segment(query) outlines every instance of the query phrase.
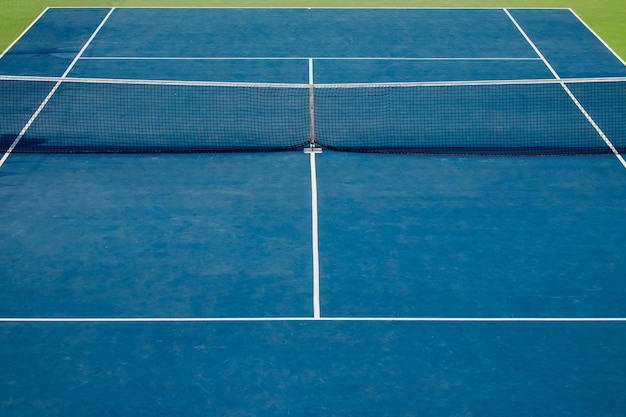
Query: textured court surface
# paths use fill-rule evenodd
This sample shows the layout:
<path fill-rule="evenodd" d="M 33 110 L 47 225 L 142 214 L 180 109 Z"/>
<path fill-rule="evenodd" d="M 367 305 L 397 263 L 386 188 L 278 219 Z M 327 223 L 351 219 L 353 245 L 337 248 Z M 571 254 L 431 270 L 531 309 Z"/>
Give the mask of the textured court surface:
<path fill-rule="evenodd" d="M 312 187 L 310 157 L 300 152 L 201 154 L 10 154 L 0 169 L 0 262 L 4 279 L 0 280 L 0 407 L 6 416 L 118 415 L 315 416 L 621 416 L 626 408 L 626 319 L 623 250 L 626 246 L 626 171 L 613 154 L 564 157 L 479 157 L 359 154 L 326 151 L 316 155 L 316 187 Z M 130 79 L 302 83 L 461 81 L 625 76 L 626 66 L 570 10 L 522 9 L 48 9 L 0 59 L 0 74 Z M 319 280 L 317 289 L 312 252 L 312 191 L 318 196 Z M 43 98 L 35 97 L 27 106 L 36 109 Z"/>

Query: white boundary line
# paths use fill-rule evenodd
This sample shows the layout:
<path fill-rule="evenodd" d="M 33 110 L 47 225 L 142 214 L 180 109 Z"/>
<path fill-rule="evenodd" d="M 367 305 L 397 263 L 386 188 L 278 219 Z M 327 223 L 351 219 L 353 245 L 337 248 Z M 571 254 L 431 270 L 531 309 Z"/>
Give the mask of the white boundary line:
<path fill-rule="evenodd" d="M 309 85 L 312 86 L 314 85 L 314 81 L 313 64 L 314 58 L 308 58 L 308 66 L 309 78 L 308 76 L 309 81 Z"/>
<path fill-rule="evenodd" d="M 471 57 L 314 57 L 311 59 L 320 60 L 336 60 L 340 61 L 361 60 L 402 61 L 536 61 L 541 59 L 536 57 L 485 57 L 481 58 Z M 311 58 L 299 57 L 203 57 L 150 57 L 128 56 L 89 56 L 87 57 L 81 57 L 81 60 L 118 60 L 139 61 L 178 60 L 182 61 L 189 60 L 213 61 L 234 60 L 257 60 L 261 61 L 266 60 L 307 60 Z"/>
<path fill-rule="evenodd" d="M 317 187 L 316 164 L 315 156 L 321 149 L 315 148 L 315 137 L 314 94 L 314 76 L 313 59 L 309 57 L 308 62 L 309 96 L 310 130 L 310 148 L 304 150 L 310 154 L 311 197 L 312 233 L 313 288 L 313 305 L 314 319 L 318 319 L 321 317 L 320 294 L 319 248 L 318 207 Z"/>
<path fill-rule="evenodd" d="M 81 60 L 104 60 L 102 61 L 115 60 L 142 61 L 157 61 L 161 60 L 166 61 L 188 61 L 192 60 L 205 61 L 218 61 L 231 60 L 235 61 L 256 60 L 263 60 L 272 61 L 277 60 L 294 61 L 299 60 L 304 61 L 308 61 L 309 58 L 301 57 L 221 57 L 204 57 L 200 56 L 182 57 L 171 56 L 161 57 L 157 57 L 127 56 L 89 56 L 85 57 L 82 57 Z"/>
<path fill-rule="evenodd" d="M 311 186 L 312 196 L 311 194 L 312 210 L 312 245 L 313 267 L 313 303 L 314 319 L 320 319 L 321 315 L 320 296 L 320 279 L 319 256 L 318 216 L 317 195 L 316 163 L 315 156 L 316 152 L 310 152 Z"/>
<path fill-rule="evenodd" d="M 626 160 L 620 155 L 618 151 L 606 135 L 593 119 L 571 91 L 564 81 L 560 83 L 560 84 L 569 97 L 592 126 L 622 165 L 626 169 Z M 519 24 L 505 7 L 504 11 L 530 45 L 542 60 L 547 67 L 557 80 L 562 80 L 561 78 L 545 57 Z"/>
<path fill-rule="evenodd" d="M 24 136 L 32 124 L 43 110 L 49 101 L 56 92 L 62 83 L 67 77 L 69 73 L 101 29 L 109 18 L 115 9 L 112 7 L 102 21 L 81 49 L 65 71 L 35 112 L 24 126 L 11 145 L 0 159 L 0 166 L 1 168 L 15 148 Z"/>
<path fill-rule="evenodd" d="M 0 323 L 157 323 L 161 322 L 165 323 L 206 322 L 232 323 L 241 322 L 287 322 L 298 321 L 302 322 L 313 321 L 344 322 L 419 322 L 436 323 L 440 322 L 449 323 L 458 322 L 481 323 L 586 323 L 611 322 L 626 323 L 626 317 L 525 317 L 509 318 L 487 317 L 323 317 L 319 318 L 311 317 L 189 317 L 106 317 L 99 318 L 95 317 L 58 318 L 29 317 L 0 318 Z"/>

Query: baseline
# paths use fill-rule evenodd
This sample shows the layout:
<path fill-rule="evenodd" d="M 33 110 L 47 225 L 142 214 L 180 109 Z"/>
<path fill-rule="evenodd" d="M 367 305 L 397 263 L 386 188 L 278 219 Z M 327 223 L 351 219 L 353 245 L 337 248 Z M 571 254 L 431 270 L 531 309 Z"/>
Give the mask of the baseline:
<path fill-rule="evenodd" d="M 171 322 L 270 322 L 316 321 L 339 322 L 467 322 L 481 322 L 485 323 L 494 322 L 508 323 L 523 322 L 550 322 L 554 323 L 565 322 L 626 322 L 626 317 L 520 317 L 514 318 L 482 317 L 308 317 L 303 317 L 173 317 L 107 317 L 103 318 L 93 317 L 57 318 L 31 317 L 33 318 L 7 317 L 0 318 L 0 322 L 29 323 L 110 323 Z"/>

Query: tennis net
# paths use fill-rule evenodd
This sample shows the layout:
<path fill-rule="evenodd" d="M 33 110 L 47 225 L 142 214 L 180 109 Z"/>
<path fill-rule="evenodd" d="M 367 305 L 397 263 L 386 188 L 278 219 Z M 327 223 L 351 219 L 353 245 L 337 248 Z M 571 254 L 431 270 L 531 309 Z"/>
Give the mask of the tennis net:
<path fill-rule="evenodd" d="M 315 145 L 336 150 L 366 152 L 397 152 L 476 155 L 563 155 L 626 152 L 626 78 L 426 83 L 349 84 L 329 85 L 216 83 L 202 82 L 115 80 L 1 76 L 0 81 L 0 129 L 2 150 L 16 152 L 205 152 L 290 150 Z"/>

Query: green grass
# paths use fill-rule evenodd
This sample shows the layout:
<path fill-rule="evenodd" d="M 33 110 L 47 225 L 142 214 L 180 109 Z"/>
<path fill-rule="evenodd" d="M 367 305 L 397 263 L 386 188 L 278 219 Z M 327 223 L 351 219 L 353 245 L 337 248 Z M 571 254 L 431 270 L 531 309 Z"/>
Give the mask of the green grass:
<path fill-rule="evenodd" d="M 269 6 L 284 7 L 288 6 L 299 7 L 348 7 L 352 6 L 367 7 L 535 7 L 548 7 L 571 8 L 584 20 L 622 57 L 626 57 L 626 2 L 622 0 L 476 0 L 398 0 L 387 2 L 380 0 L 350 0 L 344 1 L 312 0 L 308 1 L 292 0 L 242 1 L 196 0 L 0 0 L 0 51 L 4 51 L 46 7 L 67 6 L 99 6 L 103 7 L 120 6 L 171 6 L 176 7 L 247 6 L 264 7 Z"/>

